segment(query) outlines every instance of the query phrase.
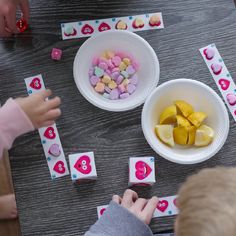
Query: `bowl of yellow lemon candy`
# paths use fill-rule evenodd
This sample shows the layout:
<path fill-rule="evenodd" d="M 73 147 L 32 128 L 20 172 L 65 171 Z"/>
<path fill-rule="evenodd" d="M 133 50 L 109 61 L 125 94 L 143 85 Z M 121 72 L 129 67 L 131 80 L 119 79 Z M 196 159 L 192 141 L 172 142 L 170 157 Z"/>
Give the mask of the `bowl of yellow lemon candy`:
<path fill-rule="evenodd" d="M 225 106 L 223 102 L 216 92 L 206 85 L 197 81 L 189 79 L 177 79 L 162 84 L 153 91 L 146 100 L 142 113 L 142 127 L 146 140 L 156 153 L 170 161 L 181 164 L 192 164 L 204 161 L 214 156 L 223 146 L 227 138 L 229 130 L 229 117 Z"/>

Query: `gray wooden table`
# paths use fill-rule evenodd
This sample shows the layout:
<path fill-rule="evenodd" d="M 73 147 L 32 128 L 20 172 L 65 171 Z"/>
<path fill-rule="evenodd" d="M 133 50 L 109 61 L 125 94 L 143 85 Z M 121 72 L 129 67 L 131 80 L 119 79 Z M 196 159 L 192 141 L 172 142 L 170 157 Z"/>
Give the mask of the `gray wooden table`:
<path fill-rule="evenodd" d="M 52 182 L 49 173 L 38 134 L 36 131 L 19 138 L 10 152 L 14 183 L 22 232 L 23 236 L 81 235 L 97 220 L 96 207 L 109 202 L 113 194 L 122 194 L 127 187 L 128 175 L 128 156 L 140 156 L 151 155 L 156 157 L 157 183 L 151 188 L 142 188 L 137 190 L 141 197 L 174 195 L 185 178 L 195 172 L 205 167 L 212 167 L 217 165 L 236 166 L 236 151 L 234 139 L 236 132 L 235 123 L 230 115 L 230 133 L 225 145 L 215 157 L 201 164 L 187 166 L 175 164 L 165 160 L 153 152 L 145 140 L 140 124 L 141 106 L 131 111 L 120 113 L 113 113 L 101 110 L 88 103 L 78 91 L 74 83 L 72 69 L 74 56 L 81 45 L 86 39 L 81 39 L 69 41 L 62 41 L 60 33 L 60 23 L 82 20 L 132 15 L 159 11 L 163 12 L 165 26 L 163 30 L 140 32 L 139 34 L 149 42 L 158 55 L 161 70 L 160 83 L 179 78 L 191 78 L 205 83 L 219 93 L 198 51 L 202 47 L 215 42 L 231 74 L 236 77 L 236 12 L 233 0 L 178 0 L 174 1 L 148 0 L 124 1 L 96 0 L 63 0 L 59 1 L 33 0 L 31 4 L 31 30 L 15 38 L 0 40 L 0 88 L 1 102 L 11 96 L 16 97 L 26 95 L 24 78 L 41 73 L 47 86 L 53 89 L 54 93 L 62 98 L 62 116 L 57 123 L 64 150 L 66 155 L 77 152 L 94 151 L 99 179 L 95 182 L 77 187 L 72 184 L 69 176 Z M 154 219 L 151 226 L 154 232 L 159 232 L 173 228 L 173 217 Z M 55 62 L 50 59 L 50 53 L 53 46 L 63 49 L 63 60 Z"/>

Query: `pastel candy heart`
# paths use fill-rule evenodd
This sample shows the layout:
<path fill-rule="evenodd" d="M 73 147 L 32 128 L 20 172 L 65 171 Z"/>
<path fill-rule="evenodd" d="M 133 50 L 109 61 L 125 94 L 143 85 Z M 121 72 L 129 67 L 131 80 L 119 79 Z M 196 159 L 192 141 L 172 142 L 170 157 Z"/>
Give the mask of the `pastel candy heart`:
<path fill-rule="evenodd" d="M 58 161 L 54 166 L 53 170 L 58 173 L 61 174 L 65 173 L 66 169 L 65 170 L 64 162 L 62 161 Z"/>
<path fill-rule="evenodd" d="M 92 170 L 92 168 L 90 164 L 91 161 L 89 156 L 85 155 L 83 156 L 81 156 L 77 161 L 74 166 L 74 168 L 80 172 L 85 175 L 89 174 Z"/>
<path fill-rule="evenodd" d="M 89 70 L 88 74 L 89 76 L 90 77 L 94 75 L 94 68 L 91 67 Z"/>
<path fill-rule="evenodd" d="M 227 90 L 228 89 L 230 85 L 230 81 L 225 79 L 220 79 L 219 82 L 218 82 L 222 89 L 223 90 Z"/>
<path fill-rule="evenodd" d="M 152 171 L 151 167 L 146 163 L 142 161 L 138 161 L 135 165 L 136 172 L 135 173 L 137 179 L 142 180 L 146 178 L 148 176 L 149 176 Z"/>
<path fill-rule="evenodd" d="M 107 23 L 103 22 L 102 22 L 98 28 L 99 32 L 103 32 L 104 31 L 112 29 L 111 28 Z"/>
<path fill-rule="evenodd" d="M 126 68 L 126 72 L 130 75 L 132 75 L 136 72 L 133 66 L 131 65 L 130 65 Z"/>
<path fill-rule="evenodd" d="M 94 72 L 97 77 L 102 77 L 104 74 L 104 70 L 98 67 L 95 67 L 95 71 Z"/>
<path fill-rule="evenodd" d="M 232 106 L 234 106 L 236 103 L 236 95 L 232 94 L 227 94 L 226 98 L 227 98 L 228 103 Z"/>
<path fill-rule="evenodd" d="M 45 130 L 44 135 L 45 137 L 49 139 L 53 139 L 57 136 L 56 135 L 54 131 L 54 128 L 53 127 L 49 127 Z"/>
<path fill-rule="evenodd" d="M 91 75 L 90 80 L 91 85 L 96 86 L 99 81 L 100 81 L 100 78 L 97 76 L 92 76 Z"/>
<path fill-rule="evenodd" d="M 134 93 L 135 89 L 136 91 L 136 86 L 135 85 L 130 83 L 130 84 L 127 85 L 127 92 L 130 94 Z"/>
<path fill-rule="evenodd" d="M 138 84 L 138 76 L 136 74 L 132 76 L 129 80 L 131 84 L 136 85 Z"/>
<path fill-rule="evenodd" d="M 39 78 L 35 78 L 31 81 L 30 86 L 30 87 L 37 90 L 41 89 L 42 86 Z"/>
<path fill-rule="evenodd" d="M 52 144 L 50 148 L 49 149 L 48 153 L 53 156 L 55 157 L 59 157 L 61 153 L 60 148 L 58 144 Z"/>
<path fill-rule="evenodd" d="M 121 75 L 119 75 L 116 81 L 116 82 L 118 85 L 121 84 L 124 79 L 125 78 Z"/>
<path fill-rule="evenodd" d="M 162 212 L 166 212 L 165 211 L 168 207 L 169 204 L 168 201 L 164 200 L 160 201 L 159 201 L 156 208 L 160 211 Z"/>
<path fill-rule="evenodd" d="M 118 89 L 117 88 L 113 89 L 110 93 L 110 99 L 113 100 L 117 100 L 118 99 L 120 94 Z"/>
<path fill-rule="evenodd" d="M 82 28 L 81 30 L 82 34 L 87 35 L 88 34 L 92 34 L 94 31 L 93 27 L 88 24 L 85 24 Z"/>
<path fill-rule="evenodd" d="M 116 56 L 112 58 L 112 61 L 115 66 L 119 66 L 121 62 L 121 58 L 118 56 Z"/>
<path fill-rule="evenodd" d="M 100 68 L 104 70 L 104 71 L 108 69 L 108 67 L 107 63 L 103 62 L 100 62 L 98 66 Z"/>
<path fill-rule="evenodd" d="M 214 50 L 210 48 L 206 48 L 206 50 L 205 48 L 203 52 L 207 60 L 211 60 L 215 55 L 215 51 Z"/>
<path fill-rule="evenodd" d="M 120 73 L 116 71 L 112 73 L 112 78 L 116 81 L 120 75 Z"/>
<path fill-rule="evenodd" d="M 213 72 L 215 75 L 219 75 L 221 73 L 222 69 L 222 68 L 221 64 L 215 63 L 214 62 L 211 66 L 211 68 Z"/>
<path fill-rule="evenodd" d="M 125 77 L 126 78 L 130 77 L 129 76 L 128 72 L 126 71 L 121 71 L 121 75 Z"/>
<path fill-rule="evenodd" d="M 124 94 L 120 94 L 120 99 L 124 99 L 129 97 L 129 93 L 122 93 Z"/>

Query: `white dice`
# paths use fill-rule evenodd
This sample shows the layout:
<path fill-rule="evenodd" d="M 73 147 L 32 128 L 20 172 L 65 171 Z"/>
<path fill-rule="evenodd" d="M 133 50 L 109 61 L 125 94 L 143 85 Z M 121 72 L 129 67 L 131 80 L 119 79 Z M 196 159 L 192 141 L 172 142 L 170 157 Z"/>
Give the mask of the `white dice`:
<path fill-rule="evenodd" d="M 78 183 L 84 182 L 89 180 L 93 180 L 97 179 L 97 175 L 95 163 L 94 154 L 93 152 L 88 152 L 86 153 L 81 153 L 73 154 L 69 155 L 70 170 L 71 174 L 71 178 L 73 182 Z"/>
<path fill-rule="evenodd" d="M 129 186 L 148 186 L 152 185 L 156 182 L 155 177 L 155 162 L 154 157 L 130 157 L 129 162 Z"/>

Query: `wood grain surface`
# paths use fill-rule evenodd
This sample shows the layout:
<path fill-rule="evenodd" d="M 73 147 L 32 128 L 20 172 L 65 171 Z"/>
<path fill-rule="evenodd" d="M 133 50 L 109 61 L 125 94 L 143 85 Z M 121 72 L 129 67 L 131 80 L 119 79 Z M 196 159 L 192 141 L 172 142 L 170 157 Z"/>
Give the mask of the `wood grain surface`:
<path fill-rule="evenodd" d="M 62 42 L 60 32 L 60 23 L 83 20 L 132 15 L 159 11 L 163 12 L 165 29 L 137 33 L 151 44 L 159 58 L 161 71 L 159 84 L 171 80 L 179 78 L 191 78 L 205 83 L 219 93 L 211 76 L 198 51 L 202 47 L 215 42 L 231 74 L 236 77 L 236 69 L 235 65 L 236 57 L 236 14 L 233 0 L 185 0 L 168 1 L 154 0 L 119 1 L 101 0 L 63 0 L 59 1 L 33 0 L 31 4 L 31 30 L 13 39 L 5 39 L 0 41 L 0 88 L 1 100 L 5 100 L 11 96 L 15 97 L 26 95 L 24 78 L 41 73 L 47 86 L 62 98 L 62 116 L 57 122 L 62 143 L 66 155 L 78 152 L 95 151 L 98 179 L 95 183 L 91 183 L 77 187 L 72 184 L 69 176 L 55 181 L 51 181 L 48 169 L 39 137 L 36 131 L 19 138 L 10 152 L 14 183 L 19 211 L 22 235 L 26 236 L 81 235 L 97 220 L 96 207 L 108 203 L 113 194 L 122 194 L 127 187 L 128 177 L 128 157 L 133 156 L 142 156 L 151 155 L 156 157 L 157 183 L 151 188 L 142 188 L 136 189 L 141 197 L 148 197 L 152 195 L 165 196 L 176 194 L 179 187 L 186 177 L 205 167 L 213 167 L 218 165 L 235 166 L 236 149 L 234 143 L 236 132 L 235 123 L 230 115 L 230 131 L 229 136 L 222 150 L 211 159 L 203 163 L 187 166 L 175 164 L 165 160 L 154 152 L 145 140 L 141 127 L 141 106 L 131 111 L 119 113 L 113 113 L 101 110 L 88 103 L 77 90 L 73 78 L 73 59 L 78 49 L 86 39 L 80 39 Z M 154 232 L 159 232 L 173 228 L 173 217 L 154 219 L 151 226 Z M 63 49 L 63 59 L 56 63 L 50 59 L 50 53 L 53 46 Z"/>

